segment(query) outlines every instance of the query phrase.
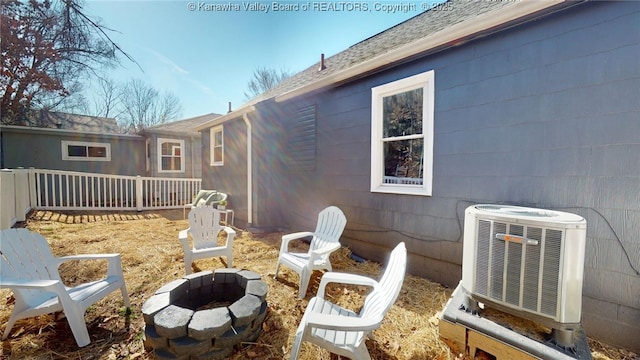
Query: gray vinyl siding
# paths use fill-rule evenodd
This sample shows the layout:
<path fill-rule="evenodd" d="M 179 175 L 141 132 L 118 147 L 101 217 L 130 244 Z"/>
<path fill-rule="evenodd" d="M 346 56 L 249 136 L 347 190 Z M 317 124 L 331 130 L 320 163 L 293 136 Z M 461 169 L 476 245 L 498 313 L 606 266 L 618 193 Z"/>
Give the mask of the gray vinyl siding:
<path fill-rule="evenodd" d="M 201 132 L 202 136 L 202 189 L 217 190 L 228 194 L 228 203 L 227 207 L 234 210 L 235 217 L 234 222 L 235 226 L 244 227 L 247 225 L 247 163 L 246 128 L 241 118 L 224 124 L 224 164 L 221 166 L 210 166 L 210 133 L 209 128 Z"/>
<path fill-rule="evenodd" d="M 31 167 L 42 169 L 75 171 L 122 175 L 145 175 L 145 143 L 143 138 L 131 136 L 107 135 L 80 133 L 62 131 L 7 127 L 1 128 L 2 136 L 2 155 L 4 168 Z M 103 143 L 111 144 L 111 161 L 87 161 L 63 160 L 61 140 Z"/>
<path fill-rule="evenodd" d="M 461 278 L 463 210 L 473 203 L 504 203 L 565 210 L 585 217 L 588 223 L 584 284 L 583 318 L 588 336 L 639 351 L 640 323 L 640 182 L 640 30 L 640 2 L 600 2 L 581 4 L 567 11 L 439 53 L 342 86 L 281 104 L 269 103 L 257 108 L 260 114 L 278 114 L 286 129 L 293 120 L 296 109 L 315 104 L 317 113 L 317 144 L 316 163 L 314 171 L 295 171 L 284 167 L 281 179 L 272 186 L 286 186 L 280 210 L 290 230 L 313 229 L 317 212 L 327 205 L 337 205 L 345 211 L 348 221 L 343 240 L 357 255 L 382 262 L 395 243 L 405 241 L 410 252 L 409 271 L 453 287 Z M 371 87 L 434 69 L 436 74 L 433 197 L 370 193 Z"/>
<path fill-rule="evenodd" d="M 338 205 L 346 214 L 347 226 L 341 241 L 359 256 L 382 262 L 395 244 L 405 240 L 409 253 L 408 271 L 455 288 L 461 278 L 463 210 L 474 203 L 498 203 L 566 210 L 585 217 L 588 225 L 583 294 L 583 324 L 589 337 L 640 352 L 640 213 L 640 30 L 640 2 L 587 2 L 513 28 L 372 74 L 339 86 L 283 102 L 261 101 L 250 116 L 253 127 L 253 219 L 252 228 L 283 228 L 289 231 L 314 230 L 318 211 L 329 205 Z M 371 88 L 430 70 L 435 70 L 435 105 L 433 179 L 433 196 L 394 195 L 370 192 L 371 113 Z M 225 166 L 209 167 L 209 132 L 203 130 L 203 186 L 229 192 L 236 217 L 247 222 L 246 183 L 246 125 L 239 119 L 225 123 Z M 290 166 L 297 157 L 288 146 L 288 130 L 296 129 L 299 110 L 315 105 L 316 126 L 315 135 L 316 148 L 313 167 Z"/>

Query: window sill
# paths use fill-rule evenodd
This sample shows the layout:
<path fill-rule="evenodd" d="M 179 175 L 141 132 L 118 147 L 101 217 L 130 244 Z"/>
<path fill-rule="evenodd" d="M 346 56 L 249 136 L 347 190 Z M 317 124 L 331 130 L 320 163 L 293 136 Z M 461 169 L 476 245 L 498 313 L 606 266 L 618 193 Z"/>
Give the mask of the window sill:
<path fill-rule="evenodd" d="M 372 187 L 370 191 L 376 193 L 385 193 L 396 194 L 409 195 L 428 196 L 432 196 L 432 190 L 423 187 L 411 186 L 392 186 L 384 185 L 382 186 Z"/>

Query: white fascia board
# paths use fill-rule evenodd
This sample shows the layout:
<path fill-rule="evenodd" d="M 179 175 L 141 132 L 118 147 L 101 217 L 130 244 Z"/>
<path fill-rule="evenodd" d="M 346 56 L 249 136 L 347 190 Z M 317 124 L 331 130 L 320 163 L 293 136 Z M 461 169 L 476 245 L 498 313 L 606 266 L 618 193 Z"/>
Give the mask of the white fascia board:
<path fill-rule="evenodd" d="M 251 113 L 255 111 L 255 104 L 247 104 L 238 109 L 204 123 L 194 129 L 199 132 L 207 129 L 224 123 L 231 120 L 241 118 L 246 114 Z"/>
<path fill-rule="evenodd" d="M 523 0 L 507 7 L 488 12 L 449 27 L 425 37 L 399 47 L 388 52 L 320 80 L 285 93 L 275 97 L 275 102 L 282 102 L 347 80 L 375 70 L 393 63 L 398 62 L 439 47 L 460 45 L 464 39 L 478 33 L 482 33 L 500 26 L 566 2 L 566 0 Z"/>

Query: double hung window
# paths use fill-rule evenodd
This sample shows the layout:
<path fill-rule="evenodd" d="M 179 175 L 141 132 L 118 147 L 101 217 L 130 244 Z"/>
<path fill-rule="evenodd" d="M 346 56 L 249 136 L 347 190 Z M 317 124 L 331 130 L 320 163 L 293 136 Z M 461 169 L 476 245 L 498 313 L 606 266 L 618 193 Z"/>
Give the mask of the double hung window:
<path fill-rule="evenodd" d="M 185 163 L 184 152 L 185 144 L 184 140 L 170 139 L 158 138 L 158 172 L 185 172 Z"/>
<path fill-rule="evenodd" d="M 432 185 L 434 90 L 434 70 L 372 88 L 371 182 L 371 192 L 424 195 L 432 195 Z"/>
<path fill-rule="evenodd" d="M 210 166 L 220 166 L 224 165 L 224 157 L 223 159 L 224 151 L 224 145 L 223 126 L 218 126 L 210 129 Z"/>

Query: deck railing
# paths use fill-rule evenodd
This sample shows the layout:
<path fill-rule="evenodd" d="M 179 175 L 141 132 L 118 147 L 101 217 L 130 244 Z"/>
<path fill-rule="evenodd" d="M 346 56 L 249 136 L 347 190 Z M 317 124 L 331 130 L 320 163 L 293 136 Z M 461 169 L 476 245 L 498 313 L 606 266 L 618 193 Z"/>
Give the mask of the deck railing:
<path fill-rule="evenodd" d="M 25 216 L 31 209 L 54 210 L 132 210 L 169 209 L 182 208 L 185 204 L 190 203 L 201 187 L 201 179 L 187 178 L 166 178 L 112 175 L 106 174 L 36 169 L 4 169 L 0 174 L 0 228 L 10 227 L 18 221 L 23 221 Z"/>

